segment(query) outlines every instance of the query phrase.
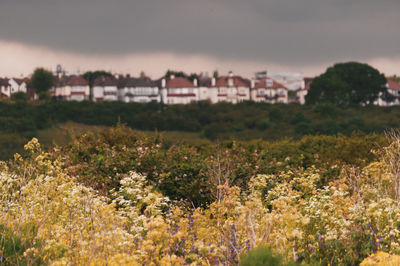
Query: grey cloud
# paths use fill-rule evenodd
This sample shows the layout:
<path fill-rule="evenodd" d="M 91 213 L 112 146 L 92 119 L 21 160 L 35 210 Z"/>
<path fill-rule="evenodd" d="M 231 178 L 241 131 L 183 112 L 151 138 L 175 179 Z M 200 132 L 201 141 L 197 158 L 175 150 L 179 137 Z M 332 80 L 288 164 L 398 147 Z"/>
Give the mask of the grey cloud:
<path fill-rule="evenodd" d="M 121 54 L 135 52 L 171 52 L 185 54 L 203 54 L 223 58 L 269 61 L 286 64 L 306 64 L 337 60 L 366 59 L 373 57 L 398 55 L 400 38 L 398 33 L 400 1 L 394 0 L 249 0 L 130 0 L 68 0 L 3 0 L 0 4 L 0 39 L 28 43 L 85 54 Z"/>

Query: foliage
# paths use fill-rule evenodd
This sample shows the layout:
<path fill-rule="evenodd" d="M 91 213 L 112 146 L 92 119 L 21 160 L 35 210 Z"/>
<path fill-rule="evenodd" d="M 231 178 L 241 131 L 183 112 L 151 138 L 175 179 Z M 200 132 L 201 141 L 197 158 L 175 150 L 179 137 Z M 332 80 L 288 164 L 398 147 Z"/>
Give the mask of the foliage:
<path fill-rule="evenodd" d="M 400 76 L 394 75 L 392 76 L 387 77 L 387 79 L 389 79 L 396 82 L 400 82 Z"/>
<path fill-rule="evenodd" d="M 89 71 L 85 72 L 82 76 L 89 84 L 90 88 L 94 87 L 93 86 L 94 81 L 99 77 L 104 76 L 112 77 L 113 76 L 110 72 L 102 70 L 98 70 L 96 71 Z"/>
<path fill-rule="evenodd" d="M 299 263 L 330 265 L 357 265 L 370 255 L 377 253 L 366 260 L 386 257 L 382 252 L 397 253 L 400 248 L 400 219 L 398 159 L 400 155 L 399 135 L 394 132 L 389 135 L 389 145 L 376 150 L 371 158 L 348 158 L 353 164 L 339 164 L 340 160 L 331 154 L 343 148 L 341 141 L 359 143 L 360 139 L 350 140 L 343 137 L 335 140 L 328 137 L 305 138 L 301 143 L 303 150 L 328 148 L 320 157 L 339 163 L 335 166 L 319 162 L 319 158 L 287 158 L 282 161 L 273 160 L 261 142 L 242 145 L 234 142 L 221 144 L 223 148 L 209 150 L 205 147 L 193 150 L 188 146 L 164 148 L 160 139 L 145 139 L 121 127 L 92 136 L 86 135 L 66 148 L 56 147 L 48 153 L 43 151 L 35 138 L 25 145 L 25 157 L 16 154 L 11 162 L 0 164 L 0 255 L 6 262 L 33 264 L 64 264 L 181 265 L 185 264 L 202 265 L 243 265 L 266 259 L 270 261 L 281 258 L 281 265 Z M 167 190 L 180 183 L 192 183 L 203 174 L 207 172 L 205 183 L 211 184 L 210 192 L 213 197 L 204 205 L 197 205 L 169 198 L 167 192 L 173 196 L 178 192 Z M 294 143 L 285 143 L 265 143 L 290 153 Z M 188 198 L 197 191 L 199 187 L 183 185 Z M 109 186 L 100 187 L 96 174 L 101 178 L 110 177 Z M 268 247 L 272 252 L 264 253 L 261 247 Z M 275 170 L 266 174 L 266 166 Z M 10 250 L 10 242 L 19 243 Z M 187 180 L 183 173 L 193 175 Z M 339 168 L 338 173 L 327 172 Z M 161 186 L 167 180 L 168 188 Z M 97 189 L 110 191 L 101 193 Z M 193 172 L 198 167 L 202 170 Z"/>
<path fill-rule="evenodd" d="M 41 99 L 48 99 L 49 97 L 48 91 L 53 85 L 53 74 L 49 71 L 43 68 L 36 68 L 34 72 L 31 79 L 31 83 L 33 87 L 36 91 Z"/>
<path fill-rule="evenodd" d="M 294 262 L 287 263 L 283 262 L 283 258 L 279 254 L 275 254 L 270 248 L 266 247 L 258 247 L 256 248 L 251 250 L 245 255 L 241 257 L 240 264 L 242 266 L 273 266 L 294 265 L 301 265 Z"/>
<path fill-rule="evenodd" d="M 148 137 L 134 132 L 121 125 L 117 127 L 97 132 L 89 132 L 83 135 L 73 136 L 70 144 L 56 149 L 50 154 L 55 158 L 60 158 L 71 175 L 76 176 L 80 182 L 106 194 L 119 183 L 123 176 L 132 171 L 145 175 L 153 185 L 172 200 L 183 200 L 195 206 L 205 205 L 215 199 L 216 187 L 222 184 L 226 178 L 232 184 L 246 190 L 249 178 L 258 174 L 273 174 L 278 173 L 288 168 L 295 169 L 306 168 L 314 165 L 320 167 L 322 176 L 321 185 L 326 183 L 340 174 L 339 167 L 345 165 L 364 166 L 376 158 L 375 154 L 370 151 L 386 144 L 385 137 L 376 135 L 347 137 L 307 136 L 298 141 L 285 140 L 278 142 L 255 141 L 251 142 L 239 142 L 229 141 L 218 144 L 206 144 L 196 147 L 183 144 L 166 145 L 162 136 Z"/>
<path fill-rule="evenodd" d="M 16 139 L 23 138 L 28 142 L 29 137 L 36 136 L 37 131 L 50 129 L 71 121 L 77 123 L 95 126 L 115 126 L 119 121 L 133 129 L 153 132 L 173 131 L 183 135 L 187 133 L 197 134 L 199 139 L 210 140 L 217 142 L 233 139 L 240 140 L 248 140 L 261 139 L 270 141 L 291 138 L 298 140 L 304 136 L 321 134 L 334 136 L 340 134 L 351 136 L 353 132 L 359 132 L 367 134 L 382 133 L 387 129 L 400 127 L 400 107 L 384 107 L 369 106 L 363 107 L 355 106 L 344 108 L 340 108 L 330 104 L 321 104 L 314 106 L 286 105 L 272 105 L 261 103 L 242 103 L 235 105 L 224 103 L 212 105 L 208 103 L 198 103 L 186 105 L 177 105 L 169 106 L 153 103 L 146 104 L 110 102 L 99 103 L 85 102 L 68 102 L 52 101 L 39 104 L 29 102 L 17 101 L 14 103 L 0 102 L 0 133 L 15 134 Z M 1 146 L 2 151 L 6 148 Z"/>
<path fill-rule="evenodd" d="M 325 73 L 315 78 L 311 84 L 311 88 L 306 97 L 306 102 L 309 104 L 323 103 L 328 102 L 339 105 L 362 104 L 372 104 L 378 97 L 380 93 L 384 92 L 386 83 L 386 78 L 375 69 L 368 65 L 354 62 L 336 64 L 332 67 L 328 68 Z"/>
<path fill-rule="evenodd" d="M 11 95 L 11 100 L 14 101 L 21 101 L 25 102 L 29 100 L 29 96 L 24 92 L 17 92 Z"/>
<path fill-rule="evenodd" d="M 399 265 L 400 263 L 400 256 L 398 255 L 390 254 L 380 251 L 375 254 L 370 255 L 369 257 L 364 260 L 363 261 L 360 265 L 361 266 L 382 266 Z"/>
<path fill-rule="evenodd" d="M 174 75 L 176 77 L 181 77 L 189 79 L 191 81 L 193 81 L 195 79 L 199 80 L 199 78 L 198 74 L 194 73 L 193 73 L 189 75 L 182 71 L 167 70 L 166 74 L 163 76 L 168 78 L 172 75 Z"/>

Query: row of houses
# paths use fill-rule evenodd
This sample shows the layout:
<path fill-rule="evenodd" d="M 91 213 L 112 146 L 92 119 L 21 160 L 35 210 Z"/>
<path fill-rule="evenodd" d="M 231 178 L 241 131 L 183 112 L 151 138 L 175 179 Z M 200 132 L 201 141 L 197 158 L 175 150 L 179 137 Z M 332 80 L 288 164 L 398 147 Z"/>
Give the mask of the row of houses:
<path fill-rule="evenodd" d="M 190 79 L 183 77 L 176 77 L 172 74 L 168 76 L 155 80 L 146 77 L 136 78 L 129 75 L 115 75 L 101 76 L 94 80 L 92 86 L 80 75 L 69 75 L 59 72 L 54 75 L 54 86 L 49 90 L 52 97 L 68 101 L 116 101 L 145 103 L 150 102 L 162 102 L 166 104 L 186 104 L 199 101 L 209 101 L 213 103 L 224 102 L 235 103 L 246 101 L 273 103 L 288 103 L 295 102 L 305 104 L 305 98 L 311 86 L 313 78 L 304 78 L 298 73 L 268 73 L 264 71 L 256 73 L 255 77 L 251 79 L 244 78 L 231 72 L 227 75 L 216 78 L 201 74 L 198 78 Z M 29 87 L 29 79 L 7 78 L 0 78 L 0 96 L 9 98 L 13 94 L 19 92 L 28 93 L 31 98 L 37 99 L 33 89 Z M 388 79 L 386 93 L 374 103 L 381 106 L 400 105 L 400 84 Z"/>
<path fill-rule="evenodd" d="M 84 101 L 82 100 L 104 101 L 143 102 L 141 103 L 154 102 L 162 102 L 166 104 L 186 104 L 199 101 L 209 101 L 212 103 L 223 102 L 236 103 L 244 101 L 250 101 L 274 103 L 288 103 L 288 89 L 280 83 L 267 77 L 256 80 L 249 80 L 240 76 L 234 75 L 231 71 L 228 75 L 215 78 L 209 78 L 202 75 L 198 78 L 192 80 L 182 77 L 176 77 L 173 75 L 156 80 L 152 80 L 146 77 L 138 78 L 128 76 L 103 76 L 96 78 L 91 88 L 88 82 L 81 76 L 77 75 L 67 76 L 60 76 L 55 78 L 54 86 L 50 91 L 52 96 L 69 101 Z"/>

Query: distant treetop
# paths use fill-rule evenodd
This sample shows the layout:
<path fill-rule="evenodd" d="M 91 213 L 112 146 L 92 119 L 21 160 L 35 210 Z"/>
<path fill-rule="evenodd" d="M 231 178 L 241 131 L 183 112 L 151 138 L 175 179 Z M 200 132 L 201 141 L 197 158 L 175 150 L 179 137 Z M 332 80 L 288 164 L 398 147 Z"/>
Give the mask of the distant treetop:
<path fill-rule="evenodd" d="M 385 92 L 386 79 L 384 75 L 374 68 L 366 64 L 355 62 L 349 62 L 345 63 L 339 63 L 327 69 L 326 72 L 317 77 L 312 81 L 310 89 L 306 97 L 306 104 L 315 104 L 327 102 L 339 105 L 360 104 L 371 104 L 378 98 L 380 94 Z"/>

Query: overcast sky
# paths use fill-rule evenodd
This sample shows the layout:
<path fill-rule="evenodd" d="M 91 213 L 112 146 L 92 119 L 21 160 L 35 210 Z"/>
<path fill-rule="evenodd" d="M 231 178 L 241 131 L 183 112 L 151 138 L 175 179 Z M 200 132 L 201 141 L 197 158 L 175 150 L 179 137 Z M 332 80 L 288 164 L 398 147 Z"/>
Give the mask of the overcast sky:
<path fill-rule="evenodd" d="M 169 0 L 0 0 L 0 75 L 30 74 L 35 66 L 54 68 L 58 62 L 71 71 L 94 69 L 102 69 L 135 74 L 143 70 L 156 77 L 169 68 L 193 71 L 212 71 L 217 68 L 221 72 L 233 70 L 247 76 L 255 71 L 265 69 L 272 71 L 298 71 L 308 75 L 320 74 L 328 66 L 336 62 L 355 60 L 369 63 L 388 74 L 400 73 L 400 0 Z"/>

